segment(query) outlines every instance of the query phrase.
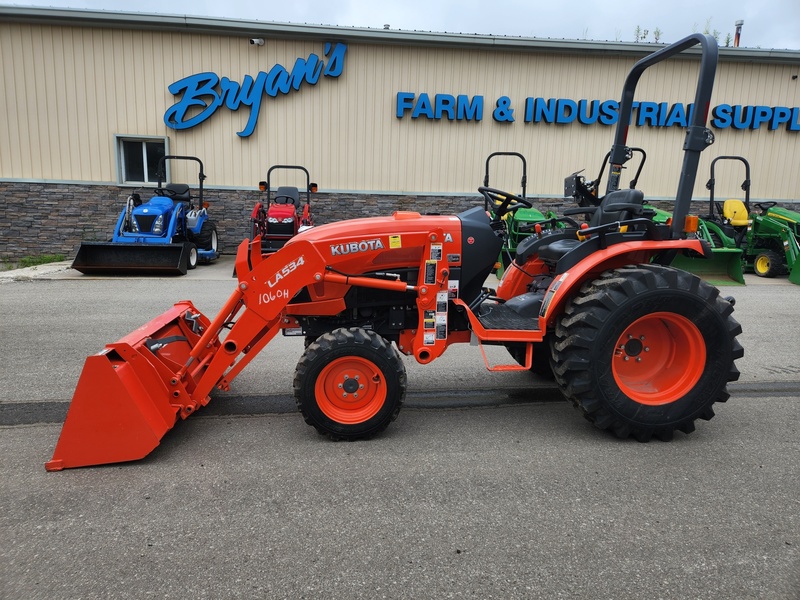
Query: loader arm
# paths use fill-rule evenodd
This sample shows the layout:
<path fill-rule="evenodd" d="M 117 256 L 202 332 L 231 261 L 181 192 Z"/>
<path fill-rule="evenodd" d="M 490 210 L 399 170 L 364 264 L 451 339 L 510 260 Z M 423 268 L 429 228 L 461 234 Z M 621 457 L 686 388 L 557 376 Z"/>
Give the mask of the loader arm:
<path fill-rule="evenodd" d="M 282 328 L 296 326 L 296 320 L 286 312 L 290 301 L 306 287 L 319 284 L 337 287 L 361 286 L 396 292 L 414 292 L 419 315 L 415 328 L 423 332 L 423 314 L 436 308 L 438 302 L 447 301 L 449 270 L 439 262 L 433 270 L 429 260 L 431 243 L 444 237 L 442 229 L 417 234 L 425 249 L 420 258 L 419 271 L 425 274 L 415 286 L 399 280 L 337 273 L 327 264 L 328 260 L 311 240 L 298 238 L 266 257 L 262 256 L 260 238 L 240 243 L 236 257 L 237 287 L 214 319 L 210 321 L 188 301 L 179 302 L 170 310 L 87 360 L 52 460 L 45 465 L 49 471 L 141 459 L 157 447 L 163 435 L 173 427 L 179 417 L 184 419 L 209 402 L 212 389 L 227 390 L 234 379 Z M 421 364 L 432 361 L 444 352 L 449 342 L 447 337 L 416 335 L 410 338 L 410 352 Z"/>
<path fill-rule="evenodd" d="M 231 381 L 274 336 L 281 327 L 282 311 L 295 294 L 313 280 L 313 274 L 324 272 L 324 260 L 311 244 L 301 242 L 261 260 L 260 242 L 259 238 L 253 243 L 243 241 L 236 256 L 240 283 L 212 322 L 187 301 L 179 302 L 173 308 L 87 360 L 76 390 L 52 459 L 45 466 L 49 471 L 141 459 L 157 447 L 163 435 L 173 427 L 178 417 L 185 419 L 210 401 L 210 393 L 214 388 L 227 389 Z"/>

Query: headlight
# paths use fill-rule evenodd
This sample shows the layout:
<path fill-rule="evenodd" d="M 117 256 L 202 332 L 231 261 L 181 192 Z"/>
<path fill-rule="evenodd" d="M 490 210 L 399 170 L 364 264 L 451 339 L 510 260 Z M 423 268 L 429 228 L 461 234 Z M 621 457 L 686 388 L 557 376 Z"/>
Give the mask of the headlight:
<path fill-rule="evenodd" d="M 293 223 L 295 219 L 292 217 L 286 217 L 288 218 L 284 218 L 281 222 L 285 224 L 289 223 Z"/>
<path fill-rule="evenodd" d="M 135 218 L 131 218 L 130 220 L 131 224 L 131 230 L 136 233 L 139 233 L 139 229 L 138 224 Z"/>
<path fill-rule="evenodd" d="M 155 221 L 152 229 L 152 233 L 157 234 L 161 234 L 163 231 L 163 215 L 159 215 Z"/>
<path fill-rule="evenodd" d="M 270 217 L 266 220 L 270 223 L 277 223 L 279 222 L 277 218 L 271 217 Z"/>

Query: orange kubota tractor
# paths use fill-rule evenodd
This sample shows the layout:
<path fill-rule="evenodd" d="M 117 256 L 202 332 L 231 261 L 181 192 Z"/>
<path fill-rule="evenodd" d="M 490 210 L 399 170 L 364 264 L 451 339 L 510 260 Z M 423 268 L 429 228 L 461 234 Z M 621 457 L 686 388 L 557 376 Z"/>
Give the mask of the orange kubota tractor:
<path fill-rule="evenodd" d="M 727 382 L 739 378 L 734 361 L 743 355 L 731 301 L 696 276 L 668 266 L 679 253 L 710 255 L 710 248 L 686 230 L 697 220 L 687 216 L 700 153 L 714 140 L 705 126 L 717 60 L 717 45 L 712 37 L 695 34 L 638 61 L 625 81 L 610 165 L 609 189 L 599 206 L 590 208 L 590 224 L 541 231 L 523 241 L 495 291 L 483 287 L 502 246 L 507 213 L 530 203 L 523 197 L 483 186 L 480 191 L 495 208 L 492 218 L 479 206 L 454 216 L 425 216 L 411 212 L 323 225 L 298 234 L 273 254 L 263 255 L 259 238 L 240 244 L 236 260 L 237 288 L 213 321 L 185 301 L 94 356 L 88 357 L 48 470 L 135 460 L 150 453 L 175 423 L 208 403 L 213 389 L 227 390 L 237 375 L 282 330 L 304 335 L 308 344 L 296 368 L 294 390 L 299 410 L 311 426 L 335 439 L 367 438 L 382 431 L 398 416 L 407 386 L 401 352 L 426 365 L 437 358 L 453 343 L 503 344 L 520 364 L 500 365 L 494 369 L 532 369 L 552 375 L 565 396 L 596 426 L 622 437 L 671 439 L 675 430 L 691 433 L 696 419 L 711 419 L 714 404 L 728 399 Z M 684 160 L 671 224 L 655 224 L 642 209 L 643 193 L 633 189 L 618 190 L 620 169 L 631 153 L 625 144 L 636 84 L 646 68 L 698 44 L 703 48 L 693 118 L 684 143 Z"/>

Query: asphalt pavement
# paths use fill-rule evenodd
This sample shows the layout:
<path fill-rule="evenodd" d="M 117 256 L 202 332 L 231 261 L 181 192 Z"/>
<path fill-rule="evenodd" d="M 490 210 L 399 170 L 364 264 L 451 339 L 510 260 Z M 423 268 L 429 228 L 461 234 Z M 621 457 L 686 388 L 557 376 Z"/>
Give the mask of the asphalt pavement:
<path fill-rule="evenodd" d="M 212 317 L 234 289 L 231 256 L 216 265 L 200 266 L 185 277 L 117 278 L 83 276 L 61 264 L 0 273 L 0 331 L 5 349 L 0 372 L 0 598 L 21 598 L 726 598 L 800 599 L 800 418 L 800 343 L 796 334 L 798 285 L 747 276 L 747 287 L 721 287 L 723 295 L 734 295 L 745 355 L 737 364 L 742 374 L 727 403 L 716 406 L 717 417 L 669 443 L 621 441 L 593 428 L 547 383 L 528 373 L 488 373 L 477 348 L 460 344 L 426 367 L 406 358 L 410 394 L 398 418 L 381 437 L 365 442 L 333 443 L 315 433 L 294 410 L 291 388 L 294 366 L 302 351 L 302 339 L 277 337 L 239 376 L 228 393 L 215 393 L 212 403 L 169 432 L 156 452 L 136 463 L 46 473 L 43 465 L 51 456 L 84 359 L 185 298 Z"/>

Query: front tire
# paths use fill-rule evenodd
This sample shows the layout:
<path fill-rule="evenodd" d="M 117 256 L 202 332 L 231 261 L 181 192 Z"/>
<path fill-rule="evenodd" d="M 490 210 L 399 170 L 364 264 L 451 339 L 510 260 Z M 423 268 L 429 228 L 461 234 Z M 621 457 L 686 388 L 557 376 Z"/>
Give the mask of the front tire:
<path fill-rule="evenodd" d="M 306 422 L 334 440 L 352 440 L 371 437 L 381 432 L 397 417 L 405 397 L 406 387 L 406 371 L 400 355 L 390 342 L 373 332 L 360 328 L 340 328 L 323 335 L 308 345 L 296 368 L 294 387 L 296 403 Z"/>
<path fill-rule="evenodd" d="M 658 265 L 637 265 L 609 271 L 596 280 L 585 284 L 569 302 L 556 327 L 553 356 L 555 378 L 564 395 L 598 428 L 611 431 L 620 438 L 631 436 L 644 443 L 654 436 L 668 442 L 676 429 L 690 434 L 697 418 L 708 420 L 714 416 L 713 403 L 728 400 L 727 383 L 740 377 L 733 362 L 744 354 L 736 338 L 742 327 L 732 318 L 733 304 L 719 296 L 718 290 L 690 273 Z"/>
<path fill-rule="evenodd" d="M 773 251 L 763 251 L 758 253 L 753 263 L 753 269 L 755 274 L 760 277 L 769 278 L 773 278 L 780 274 L 783 268 L 783 260 L 779 254 Z"/>
<path fill-rule="evenodd" d="M 192 270 L 196 268 L 198 263 L 198 252 L 197 247 L 194 243 L 190 242 L 184 242 L 187 254 L 187 269 Z"/>

